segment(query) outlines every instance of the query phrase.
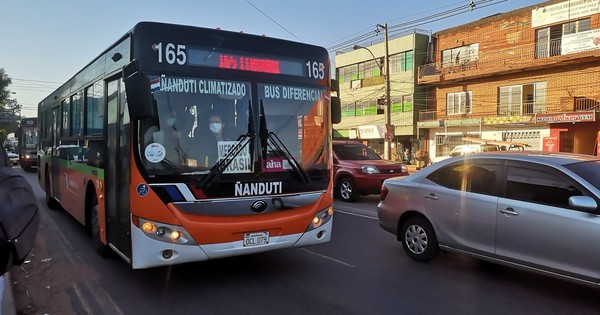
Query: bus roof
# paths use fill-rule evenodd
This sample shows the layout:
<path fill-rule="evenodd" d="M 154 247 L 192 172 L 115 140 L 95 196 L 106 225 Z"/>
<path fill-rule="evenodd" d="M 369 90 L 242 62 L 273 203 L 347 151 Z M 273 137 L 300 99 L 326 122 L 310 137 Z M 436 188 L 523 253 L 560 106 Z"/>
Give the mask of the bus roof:
<path fill-rule="evenodd" d="M 223 47 L 227 49 L 253 51 L 261 54 L 301 56 L 302 54 L 319 55 L 329 58 L 327 50 L 319 46 L 282 39 L 230 31 L 193 26 L 144 21 L 138 23 L 67 81 L 41 101 L 39 105 L 45 107 L 47 103 L 54 105 L 70 95 L 102 77 L 121 69 L 135 58 L 139 58 L 148 60 L 148 56 L 141 56 L 139 51 L 142 45 L 147 45 L 149 41 L 156 40 L 156 36 L 164 38 L 167 42 L 175 42 L 181 38 L 187 38 L 190 42 L 202 43 L 214 47 Z"/>

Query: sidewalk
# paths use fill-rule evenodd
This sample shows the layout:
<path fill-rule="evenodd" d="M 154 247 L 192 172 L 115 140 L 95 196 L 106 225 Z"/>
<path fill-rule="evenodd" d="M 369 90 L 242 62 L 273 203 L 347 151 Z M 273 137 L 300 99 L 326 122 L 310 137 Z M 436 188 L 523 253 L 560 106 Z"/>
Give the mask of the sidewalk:
<path fill-rule="evenodd" d="M 13 296 L 12 287 L 12 282 L 10 276 L 10 272 L 6 272 L 1 278 L 0 282 L 0 288 L 1 302 L 0 315 L 15 315 L 16 313 Z"/>

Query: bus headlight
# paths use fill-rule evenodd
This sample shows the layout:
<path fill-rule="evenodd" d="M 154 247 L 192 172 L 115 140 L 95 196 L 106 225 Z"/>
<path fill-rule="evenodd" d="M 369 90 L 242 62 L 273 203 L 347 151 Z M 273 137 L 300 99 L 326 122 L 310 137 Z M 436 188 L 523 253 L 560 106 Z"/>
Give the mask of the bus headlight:
<path fill-rule="evenodd" d="M 163 223 L 150 221 L 145 219 L 139 218 L 139 226 L 146 236 L 158 241 L 177 244 L 186 245 L 196 245 L 196 242 L 192 238 L 190 234 L 181 226 L 172 225 Z"/>
<path fill-rule="evenodd" d="M 333 214 L 333 207 L 331 206 L 326 209 L 318 212 L 313 218 L 307 230 L 308 231 L 319 228 L 321 226 L 327 223 L 332 218 Z"/>

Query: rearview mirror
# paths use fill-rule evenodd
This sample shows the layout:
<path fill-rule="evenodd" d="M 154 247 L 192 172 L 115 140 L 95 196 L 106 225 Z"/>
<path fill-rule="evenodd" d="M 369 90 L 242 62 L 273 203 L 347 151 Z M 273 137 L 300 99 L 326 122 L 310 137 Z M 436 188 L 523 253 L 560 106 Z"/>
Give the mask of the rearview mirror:
<path fill-rule="evenodd" d="M 155 102 L 152 95 L 150 81 L 147 76 L 141 73 L 138 68 L 136 60 L 134 60 L 123 68 L 123 80 L 125 85 L 130 118 L 135 120 L 154 117 L 155 109 Z"/>
<path fill-rule="evenodd" d="M 339 97 L 336 97 L 332 96 L 331 99 L 331 111 L 332 123 L 334 124 L 338 124 L 340 123 L 342 118 L 341 111 L 341 101 Z"/>

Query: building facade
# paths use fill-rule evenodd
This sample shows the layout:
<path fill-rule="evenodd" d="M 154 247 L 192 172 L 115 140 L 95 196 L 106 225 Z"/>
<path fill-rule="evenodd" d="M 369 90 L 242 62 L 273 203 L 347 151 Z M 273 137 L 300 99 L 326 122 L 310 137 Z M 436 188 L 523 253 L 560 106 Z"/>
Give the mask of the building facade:
<path fill-rule="evenodd" d="M 545 2 L 438 32 L 432 35 L 433 62 L 419 67 L 418 84 L 435 87 L 436 109 L 419 113 L 418 131 L 426 135 L 425 146 L 433 157 L 446 155 L 456 145 L 465 144 L 464 137 L 523 143 L 530 146 L 526 149 L 560 152 L 596 154 L 600 124 L 597 119 L 600 105 L 600 1 L 586 0 Z"/>
<path fill-rule="evenodd" d="M 337 78 L 340 86 L 340 97 L 342 105 L 342 122 L 334 126 L 336 139 L 354 139 L 362 141 L 381 154 L 384 152 L 386 92 L 385 55 L 386 41 L 341 53 L 337 53 L 334 60 Z M 401 160 L 403 151 L 416 149 L 418 144 L 417 125 L 418 113 L 423 110 L 435 108 L 432 96 L 427 87 L 417 85 L 417 71 L 419 66 L 425 64 L 430 37 L 428 31 L 415 31 L 387 40 L 390 75 L 390 123 L 393 127 L 389 137 L 390 145 L 390 159 Z"/>

